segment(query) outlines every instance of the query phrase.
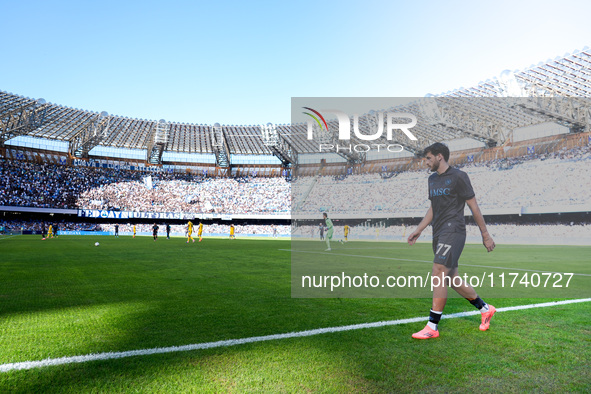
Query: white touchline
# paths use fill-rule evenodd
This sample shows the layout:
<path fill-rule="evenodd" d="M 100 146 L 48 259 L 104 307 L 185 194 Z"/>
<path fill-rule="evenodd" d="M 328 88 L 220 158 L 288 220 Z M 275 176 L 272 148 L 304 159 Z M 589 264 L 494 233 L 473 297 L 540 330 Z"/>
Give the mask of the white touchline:
<path fill-rule="evenodd" d="M 329 252 L 309 251 L 286 249 L 277 249 L 281 251 L 286 251 L 300 253 L 320 254 L 329 255 L 351 257 L 358 257 L 372 259 L 390 260 L 403 261 L 416 262 L 429 263 L 433 263 L 433 260 L 428 261 L 424 260 L 406 259 L 396 258 L 392 257 L 374 256 L 357 255 L 347 254 L 342 254 Z M 542 270 L 527 269 L 519 268 L 507 267 L 493 266 L 479 265 L 460 263 L 460 266 L 476 267 L 483 268 L 499 269 L 503 270 L 535 272 L 550 273 L 564 273 L 562 272 L 558 272 Z M 573 273 L 573 275 L 582 276 L 591 276 L 591 274 Z"/>
<path fill-rule="evenodd" d="M 44 360 L 9 363 L 0 365 L 0 372 L 7 372 L 17 370 L 26 370 L 44 367 L 80 363 L 103 360 L 108 360 L 139 356 L 177 352 L 182 352 L 231 346 L 282 339 L 306 337 L 324 334 L 362 329 L 397 325 L 420 322 L 424 322 L 427 318 L 422 317 L 358 324 L 344 326 L 323 328 L 287 333 L 228 340 L 187 345 L 118 352 L 112 352 L 56 358 L 49 358 Z M 591 298 L 586 298 L 525 305 L 497 308 L 497 312 L 503 312 L 577 303 L 591 302 Z M 445 315 L 444 319 L 448 319 L 476 315 L 480 313 L 479 311 L 470 311 Z"/>

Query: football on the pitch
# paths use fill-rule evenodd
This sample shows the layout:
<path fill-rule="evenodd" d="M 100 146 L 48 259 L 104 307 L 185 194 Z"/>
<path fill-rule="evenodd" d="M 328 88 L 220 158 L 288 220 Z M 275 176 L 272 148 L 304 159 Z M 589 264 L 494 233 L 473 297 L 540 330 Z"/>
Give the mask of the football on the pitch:
<path fill-rule="evenodd" d="M 99 242 L 95 242 L 95 246 L 99 246 Z"/>

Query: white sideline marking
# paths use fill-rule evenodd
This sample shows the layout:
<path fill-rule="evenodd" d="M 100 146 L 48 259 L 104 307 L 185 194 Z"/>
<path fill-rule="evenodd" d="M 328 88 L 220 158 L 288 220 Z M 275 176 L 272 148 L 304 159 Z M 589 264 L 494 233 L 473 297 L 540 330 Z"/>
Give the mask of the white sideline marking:
<path fill-rule="evenodd" d="M 335 253 L 331 252 L 309 251 L 286 249 L 277 249 L 281 251 L 286 251 L 300 253 L 320 254 L 340 256 L 351 257 L 356 257 L 372 259 L 392 260 L 403 261 L 416 262 L 429 263 L 433 263 L 433 260 L 428 261 L 422 260 L 408 259 L 396 258 L 392 257 L 372 256 L 358 255 Z M 565 273 L 563 272 L 558 272 L 543 270 L 528 269 L 507 267 L 490 266 L 469 264 L 460 263 L 460 266 L 475 267 L 496 269 L 518 271 L 538 272 L 547 273 Z M 591 276 L 591 274 L 573 273 L 573 275 L 582 276 Z"/>
<path fill-rule="evenodd" d="M 177 352 L 182 352 L 231 346 L 282 339 L 308 337 L 327 333 L 331 333 L 378 327 L 406 324 L 426 321 L 426 316 L 412 318 L 351 325 L 316 329 L 287 333 L 219 341 L 188 345 L 117 352 L 110 352 L 86 355 L 55 358 L 49 358 L 44 360 L 9 363 L 0 365 L 0 372 L 7 372 L 15 370 L 25 370 L 53 366 L 104 360 L 108 360 L 139 356 Z M 496 312 L 502 312 L 554 306 L 577 303 L 591 302 L 591 298 L 569 300 L 498 308 Z M 445 319 L 456 318 L 480 314 L 480 311 L 471 311 L 444 315 Z"/>

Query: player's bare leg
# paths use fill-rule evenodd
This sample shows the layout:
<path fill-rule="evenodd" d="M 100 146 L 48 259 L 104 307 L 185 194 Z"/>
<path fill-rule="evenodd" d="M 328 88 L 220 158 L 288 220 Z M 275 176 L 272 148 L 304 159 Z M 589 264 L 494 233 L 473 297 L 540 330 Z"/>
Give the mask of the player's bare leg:
<path fill-rule="evenodd" d="M 413 338 L 418 339 L 427 339 L 439 337 L 438 324 L 439 322 L 446 304 L 448 291 L 447 286 L 447 282 L 445 278 L 449 273 L 449 269 L 443 265 L 439 264 L 433 264 L 432 273 L 432 278 L 440 278 L 433 280 L 433 291 L 432 308 L 429 315 L 429 320 L 424 329 L 412 335 Z"/>
<path fill-rule="evenodd" d="M 478 295 L 471 285 L 465 282 L 458 274 L 457 267 L 450 274 L 452 288 L 459 294 L 465 298 L 481 312 L 481 324 L 479 328 L 482 331 L 486 331 L 490 326 L 490 321 L 495 313 L 497 308 L 484 302 Z"/>
<path fill-rule="evenodd" d="M 424 339 L 435 338 L 439 336 L 438 328 L 438 324 L 440 320 L 448 298 L 448 285 L 451 285 L 450 280 L 455 270 L 446 267 L 445 265 L 435 263 L 432 268 L 433 286 L 433 291 L 432 308 L 429 315 L 429 321 L 424 329 L 412 335 L 413 338 L 420 339 Z"/>

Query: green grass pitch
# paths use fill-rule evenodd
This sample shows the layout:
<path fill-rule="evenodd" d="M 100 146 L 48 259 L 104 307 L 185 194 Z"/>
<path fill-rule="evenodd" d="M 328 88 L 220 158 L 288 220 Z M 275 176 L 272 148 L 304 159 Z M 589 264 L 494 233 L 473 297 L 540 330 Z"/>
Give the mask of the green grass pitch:
<path fill-rule="evenodd" d="M 44 241 L 34 235 L 0 239 L 0 364 L 82 355 L 184 345 L 388 320 L 428 316 L 430 298 L 291 298 L 290 240 L 207 239 L 187 245 L 183 238 L 164 239 L 120 237 L 64 236 Z M 423 322 L 216 348 L 47 367 L 0 373 L 0 392 L 296 392 L 501 391 L 591 391 L 591 332 L 589 328 L 591 302 L 574 304 L 499 313 L 494 317 L 489 332 L 479 332 L 479 315 L 441 321 L 441 338 L 424 341 L 413 340 L 410 335 L 424 326 Z M 490 255 L 480 246 L 468 244 L 459 263 L 514 267 L 591 274 L 590 247 L 500 246 Z M 394 256 L 417 260 L 433 259 L 429 244 L 417 244 L 411 248 L 399 243 L 351 242 L 345 245 L 333 243 L 333 253 L 348 255 Z M 488 298 L 497 308 L 551 301 L 547 298 Z M 475 310 L 466 300 L 450 297 L 444 314 Z M 310 242 L 309 251 L 318 252 L 318 262 L 328 258 L 323 242 Z M 430 265 L 418 262 L 414 263 L 424 271 Z"/>

